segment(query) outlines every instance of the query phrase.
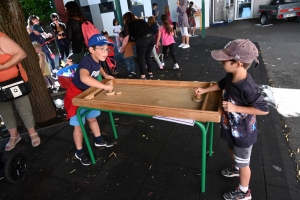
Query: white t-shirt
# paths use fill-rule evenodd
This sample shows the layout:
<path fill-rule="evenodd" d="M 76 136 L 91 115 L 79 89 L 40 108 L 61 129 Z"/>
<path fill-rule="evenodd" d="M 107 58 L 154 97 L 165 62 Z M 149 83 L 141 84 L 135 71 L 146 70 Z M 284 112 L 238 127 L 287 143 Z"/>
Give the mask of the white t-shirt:
<path fill-rule="evenodd" d="M 119 25 L 115 26 L 113 26 L 113 31 L 118 32 L 113 34 L 116 36 L 119 36 L 119 32 L 123 31 L 122 30 L 122 27 Z"/>

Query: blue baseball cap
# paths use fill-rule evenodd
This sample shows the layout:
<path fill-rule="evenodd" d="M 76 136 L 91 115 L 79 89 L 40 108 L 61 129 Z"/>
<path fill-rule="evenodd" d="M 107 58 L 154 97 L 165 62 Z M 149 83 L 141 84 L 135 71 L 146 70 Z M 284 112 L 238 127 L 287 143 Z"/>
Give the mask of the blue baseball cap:
<path fill-rule="evenodd" d="M 92 36 L 88 41 L 88 45 L 89 47 L 94 46 L 99 46 L 108 45 L 114 47 L 114 44 L 110 42 L 106 39 L 106 37 L 101 34 L 96 34 Z"/>

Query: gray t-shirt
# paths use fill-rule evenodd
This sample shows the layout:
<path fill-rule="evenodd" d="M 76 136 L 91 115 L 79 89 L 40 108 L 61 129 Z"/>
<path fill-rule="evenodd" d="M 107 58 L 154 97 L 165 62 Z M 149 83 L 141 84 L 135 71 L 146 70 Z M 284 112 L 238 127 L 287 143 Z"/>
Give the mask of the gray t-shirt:
<path fill-rule="evenodd" d="M 245 148 L 249 147 L 254 144 L 257 140 L 257 128 L 256 115 L 245 114 L 243 113 L 228 112 L 223 109 L 221 121 L 221 138 L 234 145 L 240 148 Z M 223 101 L 228 101 L 235 105 L 242 106 L 246 106 L 253 107 L 261 111 L 268 112 L 269 110 L 267 102 L 263 98 L 259 89 L 258 85 L 255 83 L 250 74 L 247 74 L 247 78 L 237 83 L 232 83 L 233 74 L 228 73 L 225 77 L 218 82 L 219 88 L 224 90 L 223 97 Z"/>

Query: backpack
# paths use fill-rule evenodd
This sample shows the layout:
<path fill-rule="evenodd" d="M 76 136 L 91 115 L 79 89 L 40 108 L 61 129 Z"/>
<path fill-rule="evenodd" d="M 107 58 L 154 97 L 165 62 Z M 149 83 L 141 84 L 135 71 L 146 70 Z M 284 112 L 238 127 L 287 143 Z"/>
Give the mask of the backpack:
<path fill-rule="evenodd" d="M 86 47 L 88 47 L 88 42 L 89 38 L 96 34 L 100 34 L 100 33 L 96 27 L 90 22 L 88 21 L 84 21 L 86 22 L 83 22 L 81 26 L 84 39 L 84 44 L 85 42 Z"/>

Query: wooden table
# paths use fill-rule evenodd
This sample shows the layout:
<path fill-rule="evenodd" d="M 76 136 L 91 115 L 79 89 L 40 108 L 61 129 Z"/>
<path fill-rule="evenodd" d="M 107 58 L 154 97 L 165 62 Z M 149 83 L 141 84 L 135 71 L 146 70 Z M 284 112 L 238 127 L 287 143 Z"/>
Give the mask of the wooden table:
<path fill-rule="evenodd" d="M 113 84 L 114 89 L 117 93 L 119 91 L 123 93 L 119 95 L 108 96 L 104 90 L 94 88 L 90 88 L 79 95 L 72 100 L 73 104 L 79 107 L 77 111 L 77 114 L 84 138 L 93 164 L 95 164 L 95 159 L 83 124 L 82 119 L 87 113 L 93 110 L 107 111 L 109 114 L 115 139 L 118 138 L 112 113 L 117 113 L 151 117 L 155 115 L 180 118 L 196 120 L 195 124 L 200 128 L 202 135 L 202 151 L 201 155 L 202 159 L 201 170 L 201 192 L 205 192 L 206 172 L 206 156 L 207 152 L 206 143 L 206 137 L 209 130 L 210 135 L 209 140 L 209 156 L 212 156 L 213 134 L 213 128 L 214 122 L 220 122 L 221 114 L 222 91 L 217 91 L 204 94 L 202 102 L 198 103 L 194 102 L 192 98 L 194 95 L 194 88 L 199 87 L 204 88 L 216 83 L 204 82 L 173 81 L 151 80 L 126 79 L 116 79 L 112 80 L 101 80 L 105 84 Z M 81 109 L 89 109 L 85 114 L 80 114 Z M 202 122 L 207 122 L 205 126 Z"/>

